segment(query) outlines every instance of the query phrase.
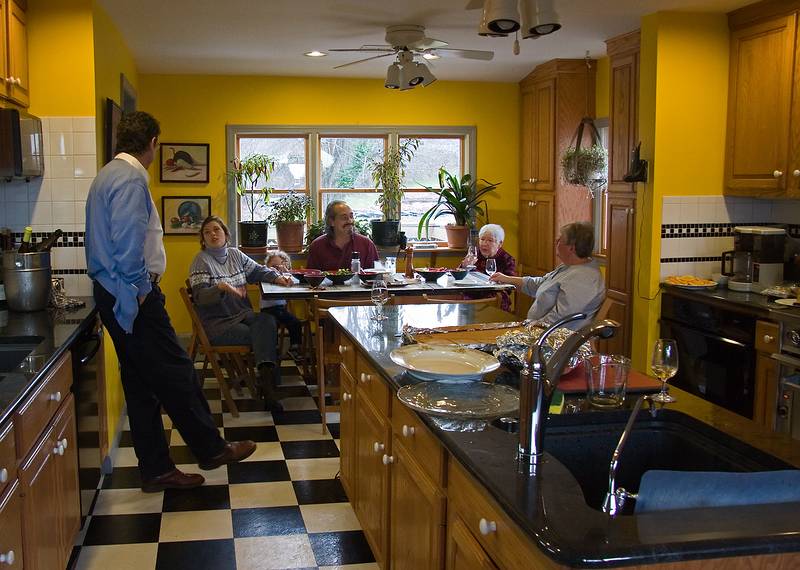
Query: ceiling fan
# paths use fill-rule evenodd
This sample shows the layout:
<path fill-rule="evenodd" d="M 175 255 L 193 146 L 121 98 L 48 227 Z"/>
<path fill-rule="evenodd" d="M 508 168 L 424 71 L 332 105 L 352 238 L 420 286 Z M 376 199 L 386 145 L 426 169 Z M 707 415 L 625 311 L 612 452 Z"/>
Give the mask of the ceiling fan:
<path fill-rule="evenodd" d="M 386 26 L 385 45 L 363 45 L 359 48 L 329 49 L 329 52 L 377 53 L 375 55 L 333 67 L 337 69 L 380 58 L 392 56 L 396 54 L 407 62 L 411 61 L 416 54 L 427 58 L 444 57 L 453 57 L 488 61 L 493 59 L 495 53 L 491 51 L 449 48 L 447 42 L 427 37 L 424 26 L 418 25 L 403 24 L 403 25 Z"/>

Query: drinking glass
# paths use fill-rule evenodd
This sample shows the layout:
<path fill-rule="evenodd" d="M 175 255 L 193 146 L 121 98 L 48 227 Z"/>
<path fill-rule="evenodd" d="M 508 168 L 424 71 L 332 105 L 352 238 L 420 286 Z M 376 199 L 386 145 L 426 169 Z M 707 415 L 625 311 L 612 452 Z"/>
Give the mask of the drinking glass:
<path fill-rule="evenodd" d="M 382 321 L 387 319 L 383 311 L 383 305 L 389 301 L 389 292 L 386 282 L 380 278 L 376 278 L 373 283 L 371 294 L 371 299 L 376 308 L 375 310 L 375 314 L 371 319 L 378 321 Z"/>
<path fill-rule="evenodd" d="M 490 276 L 497 272 L 496 260 L 494 258 L 490 258 L 486 260 L 485 272 Z"/>
<path fill-rule="evenodd" d="M 658 339 L 655 344 L 651 362 L 651 367 L 654 373 L 662 383 L 662 388 L 660 392 L 652 397 L 652 400 L 663 404 L 675 402 L 676 398 L 667 393 L 667 381 L 677 373 L 678 369 L 678 354 L 676 341 L 671 339 Z"/>
<path fill-rule="evenodd" d="M 465 267 L 468 271 L 472 271 L 476 268 L 476 264 L 478 257 L 477 250 L 477 246 L 473 245 L 469 245 L 467 252 L 467 255 L 465 261 Z"/>

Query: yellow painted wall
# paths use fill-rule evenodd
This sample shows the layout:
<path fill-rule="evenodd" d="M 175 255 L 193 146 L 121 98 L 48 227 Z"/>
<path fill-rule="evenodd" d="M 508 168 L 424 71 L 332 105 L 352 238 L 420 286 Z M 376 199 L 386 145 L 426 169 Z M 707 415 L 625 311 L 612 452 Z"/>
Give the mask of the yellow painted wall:
<path fill-rule="evenodd" d="M 94 54 L 92 40 L 92 0 L 29 0 L 27 12 L 28 44 L 30 87 L 30 112 L 39 116 L 94 116 Z"/>
<path fill-rule="evenodd" d="M 660 313 L 659 277 L 661 206 L 663 195 L 709 195 L 722 193 L 727 100 L 729 34 L 726 15 L 669 12 L 649 15 L 642 19 L 642 41 L 640 65 L 640 93 L 639 126 L 643 157 L 650 161 L 649 182 L 637 185 L 639 215 L 638 219 L 633 322 L 633 365 L 638 369 L 647 371 L 651 348 L 658 335 L 658 320 Z"/>
<path fill-rule="evenodd" d="M 226 217 L 225 174 L 225 124 L 310 125 L 472 125 L 477 126 L 477 175 L 492 181 L 502 181 L 497 197 L 488 199 L 492 221 L 503 225 L 506 231 L 506 247 L 513 255 L 517 253 L 517 229 L 519 114 L 519 86 L 515 83 L 437 82 L 429 87 L 400 92 L 385 89 L 381 79 L 345 79 L 243 76 L 189 76 L 140 74 L 139 79 L 139 108 L 155 115 L 161 122 L 163 141 L 210 142 L 210 181 L 209 185 L 187 184 L 159 184 L 157 165 L 151 167 L 151 186 L 157 205 L 162 195 L 212 195 L 212 212 Z M 167 236 L 165 240 L 169 266 L 162 285 L 167 295 L 169 313 L 178 332 L 189 332 L 190 324 L 176 292 L 187 277 L 189 264 L 199 249 L 197 237 Z"/>
<path fill-rule="evenodd" d="M 595 117 L 600 118 L 609 117 L 610 77 L 609 57 L 602 57 L 597 59 L 595 83 L 596 90 L 595 97 Z"/>

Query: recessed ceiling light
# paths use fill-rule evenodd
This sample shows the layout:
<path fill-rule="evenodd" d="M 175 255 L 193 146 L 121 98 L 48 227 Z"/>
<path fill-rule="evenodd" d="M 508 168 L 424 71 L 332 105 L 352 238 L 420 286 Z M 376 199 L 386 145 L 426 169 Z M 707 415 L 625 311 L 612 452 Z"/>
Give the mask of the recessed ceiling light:
<path fill-rule="evenodd" d="M 308 52 L 304 54 L 305 56 L 312 57 L 322 57 L 327 56 L 327 53 L 314 50 L 315 51 Z"/>
<path fill-rule="evenodd" d="M 432 53 L 423 53 L 422 57 L 427 60 L 435 60 L 440 58 L 440 56 L 436 54 Z"/>

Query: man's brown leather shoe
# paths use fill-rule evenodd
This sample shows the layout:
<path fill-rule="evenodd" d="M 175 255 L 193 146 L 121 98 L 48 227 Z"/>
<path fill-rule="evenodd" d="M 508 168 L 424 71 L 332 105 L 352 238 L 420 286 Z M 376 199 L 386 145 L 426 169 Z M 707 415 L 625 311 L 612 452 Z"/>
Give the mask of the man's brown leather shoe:
<path fill-rule="evenodd" d="M 222 452 L 216 456 L 204 462 L 199 462 L 199 468 L 203 470 L 213 470 L 225 464 L 235 463 L 247 458 L 256 450 L 256 443 L 250 440 L 245 440 L 236 442 L 227 442 Z"/>
<path fill-rule="evenodd" d="M 187 489 L 201 486 L 205 481 L 204 477 L 199 474 L 186 474 L 176 468 L 171 471 L 142 483 L 142 491 L 146 493 L 153 493 L 162 491 L 166 489 Z"/>

